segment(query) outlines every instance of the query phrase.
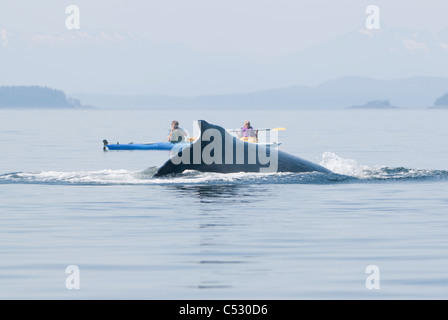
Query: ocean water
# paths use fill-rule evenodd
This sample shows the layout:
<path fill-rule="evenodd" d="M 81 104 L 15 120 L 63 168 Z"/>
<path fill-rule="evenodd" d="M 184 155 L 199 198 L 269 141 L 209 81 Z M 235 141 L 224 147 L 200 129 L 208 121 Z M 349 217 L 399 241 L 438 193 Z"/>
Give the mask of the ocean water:
<path fill-rule="evenodd" d="M 446 110 L 237 111 L 215 110 L 0 110 L 0 299 L 409 299 L 447 299 L 448 294 L 448 135 Z M 125 143 L 165 141 L 172 119 L 179 119 L 183 128 L 192 131 L 192 120 L 203 119 L 227 128 L 239 128 L 247 118 L 257 128 L 287 127 L 286 131 L 279 131 L 282 150 L 327 167 L 333 174 L 307 173 L 245 173 L 223 174 L 188 172 L 171 177 L 153 178 L 153 173 L 168 157 L 167 151 L 102 151 L 102 140 Z M 69 289 L 73 275 L 65 271 L 70 264 L 78 267 L 79 289 Z M 376 268 L 373 274 L 365 271 L 372 264 Z"/>

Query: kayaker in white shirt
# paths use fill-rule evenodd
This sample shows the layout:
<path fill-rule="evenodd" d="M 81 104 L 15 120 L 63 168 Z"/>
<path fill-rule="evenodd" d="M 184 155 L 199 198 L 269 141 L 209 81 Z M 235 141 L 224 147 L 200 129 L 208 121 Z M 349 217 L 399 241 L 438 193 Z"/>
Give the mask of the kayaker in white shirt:
<path fill-rule="evenodd" d="M 167 138 L 167 141 L 174 143 L 181 142 L 185 142 L 186 138 L 187 138 L 188 134 L 185 130 L 179 127 L 179 122 L 175 120 L 173 122 L 172 120 L 171 127 L 172 127 L 169 134 Z"/>

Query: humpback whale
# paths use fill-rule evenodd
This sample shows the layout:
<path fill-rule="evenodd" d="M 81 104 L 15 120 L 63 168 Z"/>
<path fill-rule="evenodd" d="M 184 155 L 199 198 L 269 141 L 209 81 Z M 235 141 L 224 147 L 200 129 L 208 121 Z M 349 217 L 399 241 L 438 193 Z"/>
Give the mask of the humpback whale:
<path fill-rule="evenodd" d="M 331 173 L 331 171 L 319 165 L 279 150 L 275 148 L 271 148 L 267 145 L 245 142 L 231 135 L 223 128 L 219 126 L 211 124 L 203 120 L 199 120 L 195 123 L 199 130 L 197 139 L 190 145 L 172 149 L 170 159 L 161 166 L 156 173 L 154 177 L 159 177 L 167 174 L 180 173 L 186 170 L 196 170 L 202 172 L 232 173 L 239 172 L 312 172 Z"/>

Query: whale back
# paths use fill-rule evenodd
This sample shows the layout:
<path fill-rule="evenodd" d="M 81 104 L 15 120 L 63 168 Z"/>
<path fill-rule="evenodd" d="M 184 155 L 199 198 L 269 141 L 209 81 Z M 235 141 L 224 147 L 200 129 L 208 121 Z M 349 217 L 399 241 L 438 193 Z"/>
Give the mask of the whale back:
<path fill-rule="evenodd" d="M 289 154 L 275 148 L 271 148 L 267 145 L 246 142 L 236 138 L 221 127 L 202 120 L 196 122 L 198 133 L 198 137 L 190 146 L 181 148 L 173 148 L 170 159 L 163 165 L 158 170 L 155 176 L 162 176 L 167 174 L 180 173 L 186 170 L 195 170 L 203 172 L 217 172 L 221 173 L 244 172 L 308 172 L 315 171 L 327 173 L 330 171 L 322 166 Z"/>

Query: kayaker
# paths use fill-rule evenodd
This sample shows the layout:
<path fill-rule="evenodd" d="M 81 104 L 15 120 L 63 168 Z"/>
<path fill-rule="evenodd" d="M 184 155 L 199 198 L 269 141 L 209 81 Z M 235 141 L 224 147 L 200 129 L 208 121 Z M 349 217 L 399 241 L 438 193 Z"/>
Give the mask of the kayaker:
<path fill-rule="evenodd" d="M 241 130 L 242 137 L 248 137 L 257 138 L 258 136 L 258 130 L 254 130 L 252 126 L 251 125 L 249 120 L 246 120 Z"/>
<path fill-rule="evenodd" d="M 186 131 L 183 129 L 179 127 L 179 122 L 175 120 L 173 122 L 172 120 L 171 127 L 172 127 L 169 134 L 167 138 L 167 141 L 174 143 L 181 142 L 185 142 L 186 139 L 188 135 Z"/>

